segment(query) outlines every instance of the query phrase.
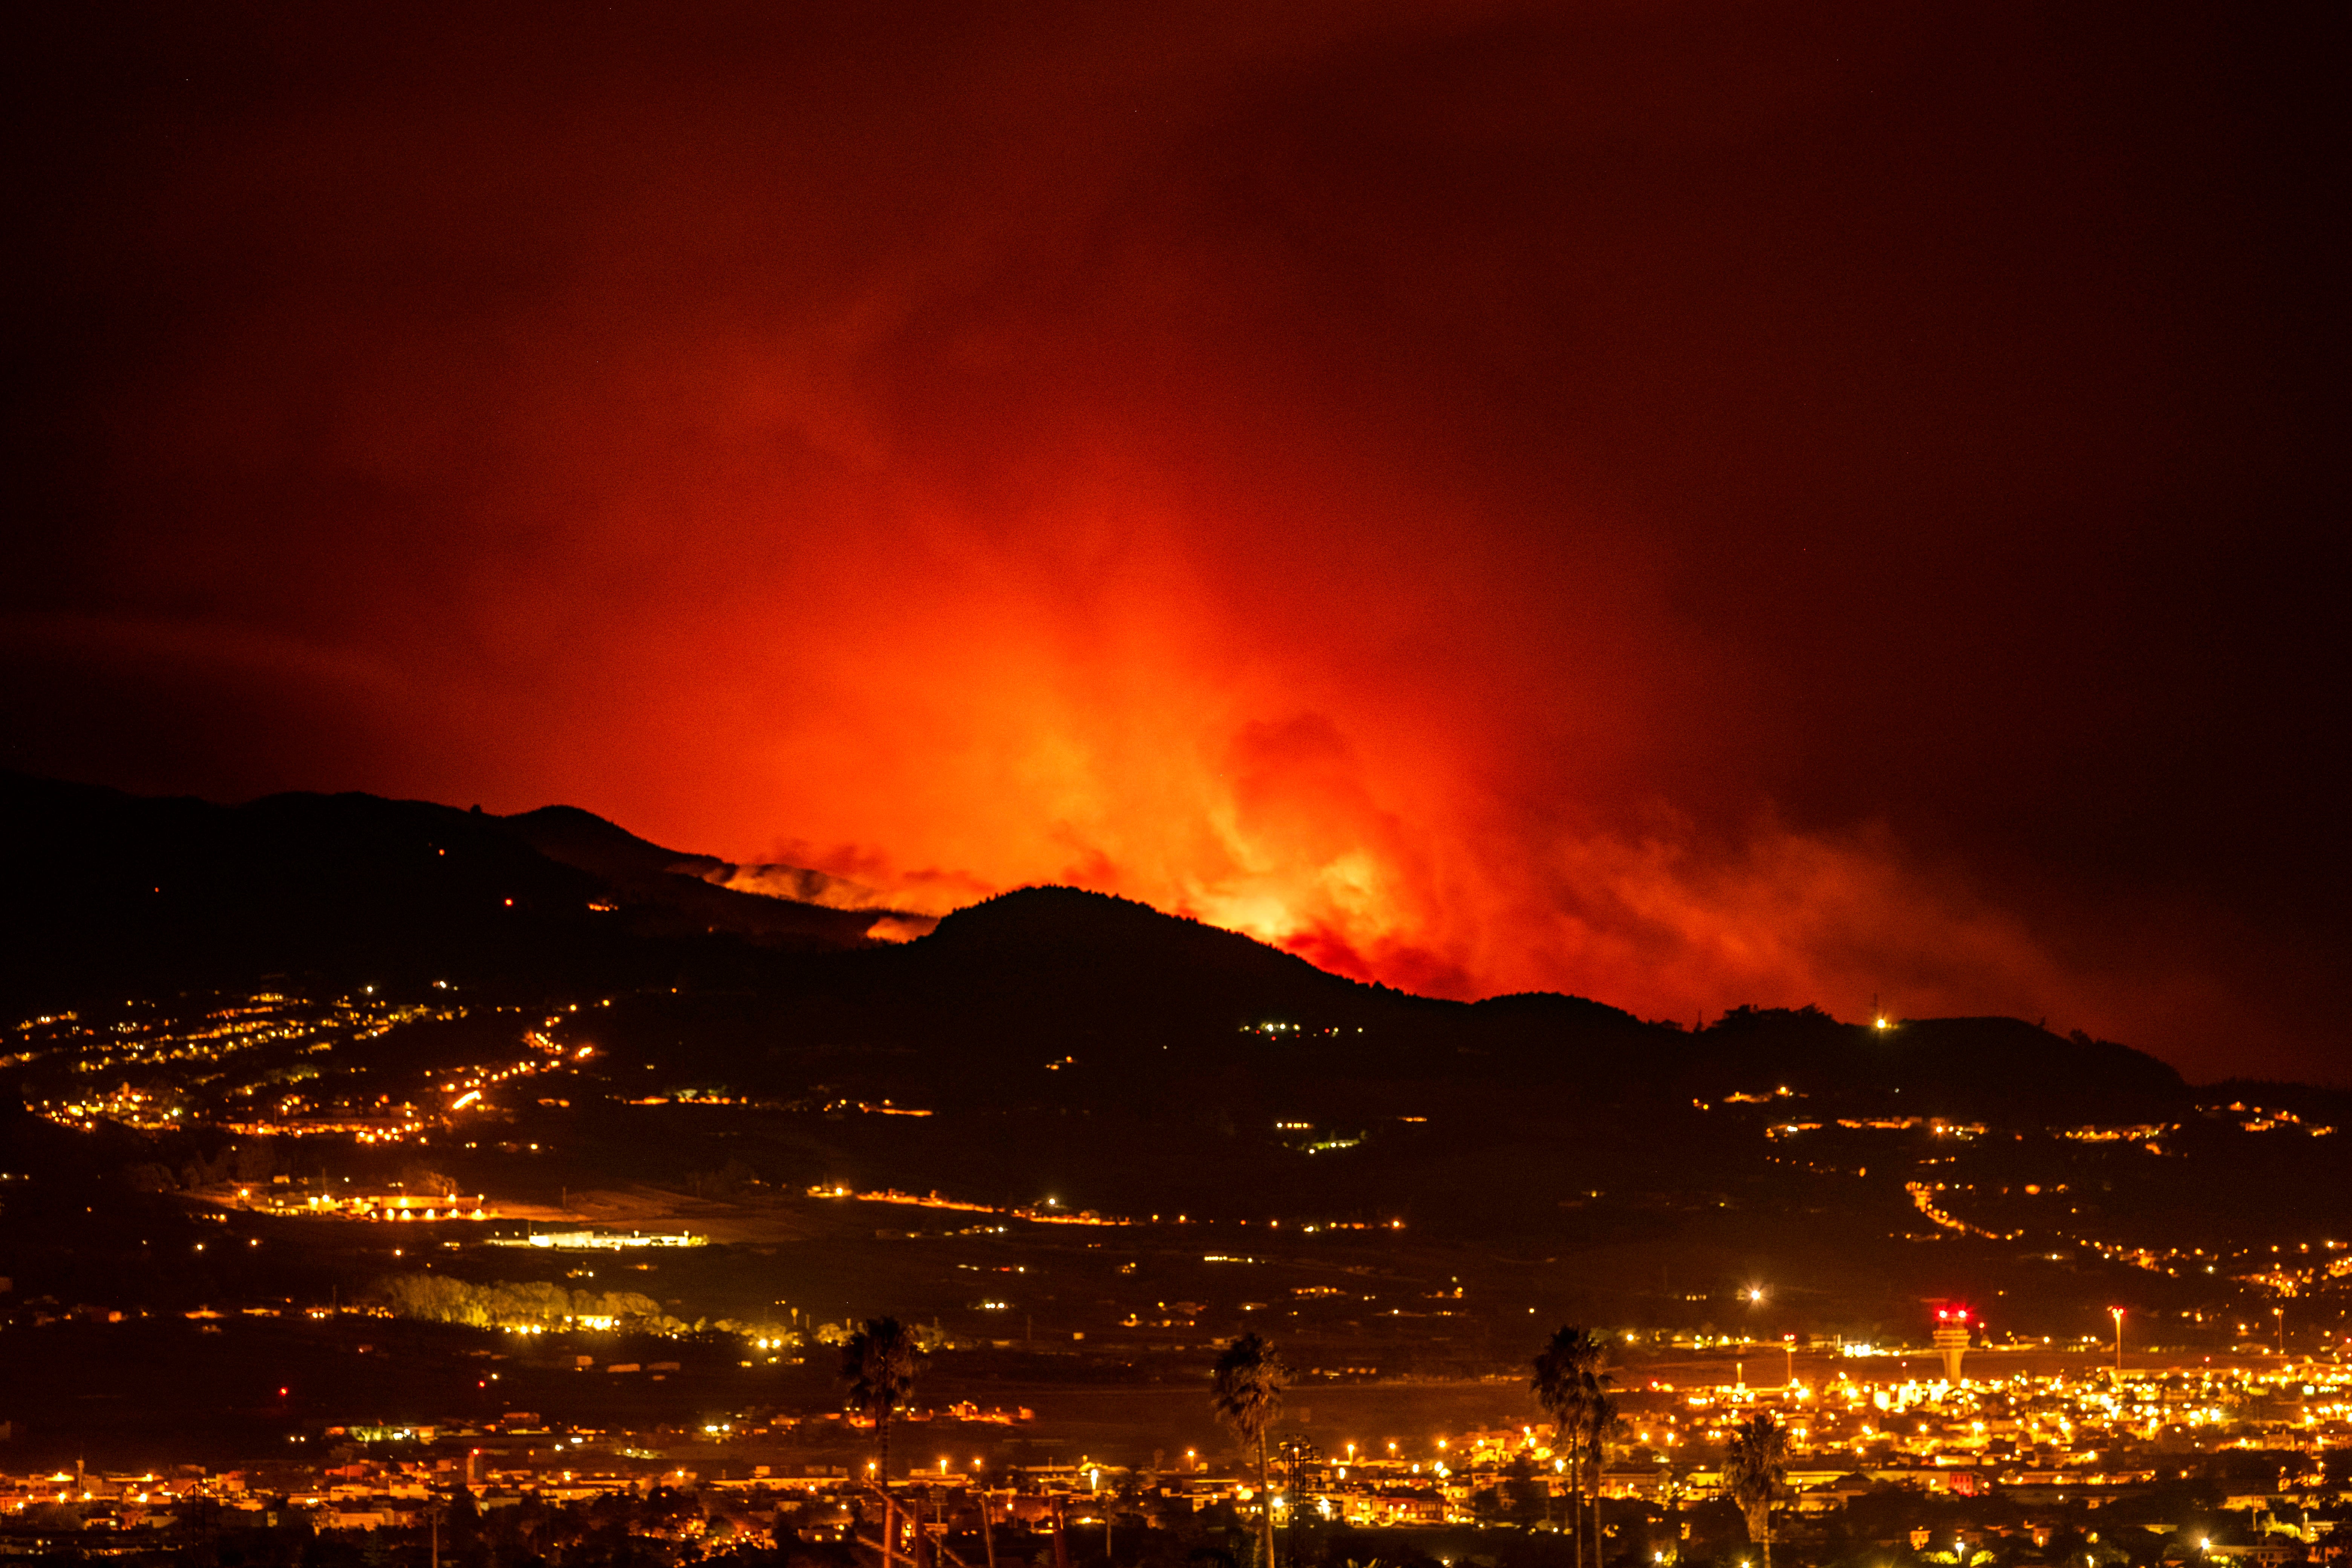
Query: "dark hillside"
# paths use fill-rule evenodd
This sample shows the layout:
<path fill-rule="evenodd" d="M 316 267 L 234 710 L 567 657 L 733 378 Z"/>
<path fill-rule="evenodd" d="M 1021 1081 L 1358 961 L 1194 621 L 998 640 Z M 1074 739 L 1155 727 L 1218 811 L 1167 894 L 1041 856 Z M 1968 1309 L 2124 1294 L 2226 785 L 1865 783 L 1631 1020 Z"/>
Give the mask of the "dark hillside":
<path fill-rule="evenodd" d="M 1232 1030 L 1265 1021 L 1324 1026 L 1391 1011 L 1401 995 L 1336 976 L 1243 934 L 1160 912 L 1139 902 L 1066 887 L 1037 887 L 1001 895 L 948 915 L 934 932 L 909 946 L 910 966 L 925 984 L 971 997 L 1032 1006 L 1052 1003 L 1079 1011 L 1108 1010 L 1154 1030 L 1170 1022 Z"/>
<path fill-rule="evenodd" d="M 1683 1080 L 1695 1094 L 1770 1093 L 1785 1088 L 1825 1107 L 1844 1106 L 1969 1121 L 2080 1122 L 2147 1120 L 2181 1111 L 2190 1098 L 2177 1071 L 2142 1052 L 2085 1037 L 2063 1037 L 2016 1018 L 1987 1017 L 1890 1021 L 1888 1028 L 1842 1023 L 1811 1007 L 1791 1010 L 1743 1007 L 1729 1012 L 1700 1034 Z"/>
<path fill-rule="evenodd" d="M 720 869 L 727 864 L 712 857 L 675 851 L 642 839 L 604 818 L 576 807 L 555 805 L 497 819 L 505 829 L 551 860 L 588 872 L 603 880 L 642 933 L 675 936 L 726 933 L 748 938 L 765 945 L 793 949 L 853 948 L 867 944 L 866 931 L 888 910 L 842 910 L 790 900 L 733 890 L 702 880 L 702 872 Z"/>
<path fill-rule="evenodd" d="M 1444 1111 L 1501 1126 L 1524 1114 L 1588 1123 L 1605 1105 L 1685 1104 L 1787 1089 L 1822 1113 L 1837 1110 L 2031 1123 L 2142 1121 L 2188 1103 L 2172 1069 L 2128 1048 L 1995 1017 L 1906 1021 L 1882 1031 L 1806 1010 L 1737 1008 L 1697 1035 L 1581 998 L 1534 993 L 1469 1005 L 1422 998 L 1338 977 L 1255 940 L 1124 900 L 1060 886 L 1019 889 L 949 915 L 929 937 L 892 949 L 864 938 L 873 916 L 729 891 L 694 875 L 715 861 L 663 848 L 584 811 L 553 806 L 510 818 L 364 795 L 285 795 L 231 807 L 0 775 L 0 994 L 28 1010 L 68 1002 L 78 993 L 249 984 L 275 974 L 333 985 L 461 983 L 579 994 L 684 986 L 711 994 L 693 1026 L 674 1031 L 681 1068 L 794 1091 L 814 1049 L 866 1061 L 978 1103 L 1139 1104 L 1190 1099 L 1204 1116 L 1252 1125 L 1282 1111 L 1345 1119 Z"/>
<path fill-rule="evenodd" d="M 188 798 L 148 799 L 89 786 L 0 773 L 0 994 L 23 1009 L 61 1005 L 82 994 L 251 984 L 270 977 L 301 976 L 328 986 L 426 984 L 436 979 L 539 990 L 675 983 L 679 976 L 740 976 L 747 959 L 729 932 L 790 948 L 862 946 L 866 918 L 734 893 L 678 877 L 677 896 L 661 900 L 541 853 L 497 817 L 441 805 L 360 795 L 284 795 L 227 808 Z"/>
<path fill-rule="evenodd" d="M 643 881 L 675 874 L 696 876 L 724 865 L 715 857 L 681 853 L 643 839 L 604 818 L 577 807 L 557 805 L 499 818 L 507 829 L 550 859 L 583 869 L 613 882 Z"/>

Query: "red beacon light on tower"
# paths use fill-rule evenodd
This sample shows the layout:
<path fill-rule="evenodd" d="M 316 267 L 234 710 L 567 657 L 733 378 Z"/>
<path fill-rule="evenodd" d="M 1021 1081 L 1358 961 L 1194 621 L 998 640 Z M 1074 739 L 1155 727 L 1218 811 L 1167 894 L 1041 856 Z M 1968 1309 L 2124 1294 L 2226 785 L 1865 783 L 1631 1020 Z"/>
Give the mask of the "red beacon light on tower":
<path fill-rule="evenodd" d="M 1943 1360 L 1947 1382 L 1956 1385 L 1963 1382 L 1961 1365 L 1969 1341 L 1969 1309 L 1961 1308 L 1939 1308 L 1937 1312 L 1937 1325 L 1931 1336 L 1934 1346 Z"/>

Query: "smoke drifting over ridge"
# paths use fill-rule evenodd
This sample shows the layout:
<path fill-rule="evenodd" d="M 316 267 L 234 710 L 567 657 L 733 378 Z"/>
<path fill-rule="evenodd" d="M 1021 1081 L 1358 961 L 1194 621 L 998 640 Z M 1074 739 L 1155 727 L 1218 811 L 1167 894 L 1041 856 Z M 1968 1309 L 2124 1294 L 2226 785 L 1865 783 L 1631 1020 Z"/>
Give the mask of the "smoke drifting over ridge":
<path fill-rule="evenodd" d="M 2314 984 L 2337 949 L 2317 772 L 2223 766 L 2309 729 L 2321 574 L 2288 571 L 2336 481 L 2309 468 L 2318 355 L 2271 301 L 2307 280 L 2294 124 L 2295 38 L 2165 20 L 2122 51 L 2097 17 L 1308 5 L 1109 16 L 1080 8 L 956 17 L 864 8 L 352 20 L 289 11 L 42 40 L 41 144 L 16 424 L 42 523 L 0 605 L 16 764 L 210 794 L 349 786 L 520 808 L 565 799 L 677 847 L 820 869 L 927 910 L 1032 880 L 1075 881 L 1249 931 L 1344 972 L 1444 995 L 1555 987 L 1678 1018 L 1743 1002 L 2046 1016 L 2160 1049 L 2192 1071 L 2336 1070 Z"/>

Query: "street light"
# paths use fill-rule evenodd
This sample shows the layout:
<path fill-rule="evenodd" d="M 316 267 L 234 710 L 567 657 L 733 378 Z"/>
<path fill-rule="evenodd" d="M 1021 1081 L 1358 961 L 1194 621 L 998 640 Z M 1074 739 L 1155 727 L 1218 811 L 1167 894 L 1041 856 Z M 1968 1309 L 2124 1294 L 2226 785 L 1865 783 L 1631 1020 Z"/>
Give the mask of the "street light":
<path fill-rule="evenodd" d="M 2119 1374 L 2122 1369 L 2123 1345 L 2123 1323 L 2126 1310 L 2119 1306 L 2108 1308 L 2115 1325 L 2115 1370 Z"/>

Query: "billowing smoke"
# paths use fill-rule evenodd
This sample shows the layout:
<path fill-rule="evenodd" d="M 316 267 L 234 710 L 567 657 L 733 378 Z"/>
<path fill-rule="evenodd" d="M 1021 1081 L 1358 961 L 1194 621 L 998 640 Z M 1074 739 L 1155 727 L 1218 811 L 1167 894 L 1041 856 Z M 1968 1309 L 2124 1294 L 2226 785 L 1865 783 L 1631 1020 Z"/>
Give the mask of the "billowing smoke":
<path fill-rule="evenodd" d="M 2256 338 L 2200 315 L 2194 204 L 2234 177 L 2207 158 L 2119 164 L 2102 137 L 2191 141 L 2179 93 L 2115 80 L 2100 29 L 1901 16 L 1357 5 L 896 13 L 874 6 L 375 16 L 172 22 L 63 49 L 47 113 L 88 160 L 46 216 L 34 300 L 61 375 L 19 423 L 47 529 L 0 609 L 18 763 L 163 788 L 359 787 L 519 809 L 561 799 L 730 863 L 745 887 L 920 917 L 1034 880 L 1112 889 L 1255 933 L 1343 972 L 1451 996 L 1559 987 L 1681 1019 L 1745 1002 L 2042 1016 L 2195 1057 L 2258 988 L 2213 954 L 2244 856 L 2198 847 L 2231 784 L 2135 760 L 2182 724 L 2262 723 L 2263 702 L 2180 676 L 2143 630 L 2236 567 L 2110 564 L 2159 505 L 2230 537 L 2244 476 L 2197 470 L 2198 435 L 2277 426 Z M 2282 1052 L 2301 1036 L 2283 1014 L 2254 1031 Z"/>

